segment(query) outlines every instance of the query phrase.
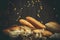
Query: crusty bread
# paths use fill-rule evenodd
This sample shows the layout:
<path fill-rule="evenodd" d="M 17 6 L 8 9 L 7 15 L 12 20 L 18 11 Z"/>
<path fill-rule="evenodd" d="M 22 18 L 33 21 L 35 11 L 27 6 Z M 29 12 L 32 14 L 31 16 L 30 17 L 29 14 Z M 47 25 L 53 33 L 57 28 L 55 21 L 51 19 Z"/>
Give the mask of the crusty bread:
<path fill-rule="evenodd" d="M 18 26 L 13 26 L 11 27 L 10 27 L 6 29 L 3 30 L 4 33 L 8 33 L 8 32 L 16 30 L 20 30 L 20 27 Z"/>
<path fill-rule="evenodd" d="M 32 31 L 35 33 L 42 33 L 42 35 L 48 37 L 52 35 L 53 33 L 47 30 L 37 29 Z"/>
<path fill-rule="evenodd" d="M 42 32 L 43 36 L 47 36 L 48 37 L 52 35 L 53 33 L 47 30 L 45 30 Z"/>
<path fill-rule="evenodd" d="M 48 30 L 54 32 L 54 33 L 59 32 L 60 32 L 60 25 L 56 22 L 49 22 L 45 24 L 47 29 Z"/>
<path fill-rule="evenodd" d="M 26 20 L 24 19 L 20 19 L 19 22 L 24 25 L 25 25 L 31 28 L 35 28 L 33 25 Z"/>
<path fill-rule="evenodd" d="M 37 28 L 41 28 L 40 29 L 42 28 L 46 28 L 45 25 L 43 25 L 39 20 L 38 22 L 35 18 L 31 17 L 27 16 L 29 17 L 26 17 L 26 20 L 30 22 L 32 24 Z"/>

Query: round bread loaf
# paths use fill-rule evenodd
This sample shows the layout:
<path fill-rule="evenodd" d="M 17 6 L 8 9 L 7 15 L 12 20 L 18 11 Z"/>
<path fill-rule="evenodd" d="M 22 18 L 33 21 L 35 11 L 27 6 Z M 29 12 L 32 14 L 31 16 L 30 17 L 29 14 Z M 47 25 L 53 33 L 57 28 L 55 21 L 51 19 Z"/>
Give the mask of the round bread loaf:
<path fill-rule="evenodd" d="M 47 29 L 47 30 L 51 31 L 55 33 L 56 32 L 60 32 L 60 25 L 56 22 L 49 22 L 45 24 Z"/>

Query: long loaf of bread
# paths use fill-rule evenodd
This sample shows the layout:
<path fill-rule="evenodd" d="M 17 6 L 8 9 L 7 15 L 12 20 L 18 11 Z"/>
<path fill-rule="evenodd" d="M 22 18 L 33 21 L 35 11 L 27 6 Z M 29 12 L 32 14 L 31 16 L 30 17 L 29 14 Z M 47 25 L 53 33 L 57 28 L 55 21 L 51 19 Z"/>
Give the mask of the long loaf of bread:
<path fill-rule="evenodd" d="M 46 28 L 45 25 L 44 25 L 39 21 L 38 21 L 32 17 L 28 17 L 30 16 L 26 17 L 27 22 L 28 21 L 36 27 L 36 28 L 40 28 L 41 29 L 42 28 Z"/>
<path fill-rule="evenodd" d="M 22 24 L 27 26 L 31 28 L 34 28 L 34 26 L 30 23 L 24 19 L 21 19 L 18 21 Z"/>
<path fill-rule="evenodd" d="M 44 30 L 44 31 L 40 29 L 36 29 L 32 31 L 35 33 L 37 33 L 41 32 L 43 36 L 44 36 L 48 37 L 52 35 L 53 33 L 47 30 Z"/>
<path fill-rule="evenodd" d="M 48 37 L 52 35 L 53 33 L 47 30 L 45 30 L 42 32 L 43 36 L 47 36 Z"/>

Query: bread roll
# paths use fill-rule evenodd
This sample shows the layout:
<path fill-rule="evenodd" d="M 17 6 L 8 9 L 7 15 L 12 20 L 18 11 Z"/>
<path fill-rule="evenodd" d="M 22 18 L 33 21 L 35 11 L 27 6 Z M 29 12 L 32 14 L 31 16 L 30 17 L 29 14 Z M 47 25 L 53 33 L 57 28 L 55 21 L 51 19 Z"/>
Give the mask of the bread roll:
<path fill-rule="evenodd" d="M 35 18 L 31 17 L 26 17 L 26 20 L 30 22 L 32 24 L 37 28 L 41 28 L 40 29 L 42 28 L 46 28 L 45 25 L 43 25 L 39 20 L 38 22 Z"/>
<path fill-rule="evenodd" d="M 47 30 L 37 29 L 32 31 L 35 33 L 42 33 L 42 36 L 44 36 L 48 37 L 52 35 L 53 33 Z"/>
<path fill-rule="evenodd" d="M 60 32 L 60 25 L 56 22 L 49 22 L 45 24 L 47 29 L 47 30 L 51 31 L 55 33 L 56 32 Z"/>
<path fill-rule="evenodd" d="M 3 30 L 3 32 L 7 34 L 8 33 L 11 31 L 18 30 L 20 30 L 20 27 L 18 26 L 14 26 L 10 27 L 6 29 Z"/>
<path fill-rule="evenodd" d="M 18 21 L 22 24 L 27 26 L 31 28 L 35 28 L 32 24 L 27 21 L 23 19 L 21 19 Z"/>
<path fill-rule="evenodd" d="M 9 29 L 5 29 L 3 30 L 4 34 L 7 34 L 11 31 Z"/>
<path fill-rule="evenodd" d="M 44 36 L 48 37 L 52 35 L 53 33 L 47 30 L 45 30 L 42 32 L 43 36 Z"/>

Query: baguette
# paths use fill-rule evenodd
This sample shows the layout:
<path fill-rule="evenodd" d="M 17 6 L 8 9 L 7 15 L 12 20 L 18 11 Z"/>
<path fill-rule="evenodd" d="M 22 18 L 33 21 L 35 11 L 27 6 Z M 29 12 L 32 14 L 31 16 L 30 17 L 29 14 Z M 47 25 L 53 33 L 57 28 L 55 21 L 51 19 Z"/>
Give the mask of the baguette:
<path fill-rule="evenodd" d="M 30 22 L 32 24 L 37 28 L 41 29 L 42 28 L 46 28 L 45 25 L 44 25 L 39 21 L 38 21 L 32 17 L 26 17 L 26 20 Z"/>
<path fill-rule="evenodd" d="M 53 35 L 53 33 L 47 30 L 45 30 L 42 32 L 43 36 L 49 37 L 49 36 Z"/>
<path fill-rule="evenodd" d="M 52 35 L 53 33 L 47 30 L 37 29 L 33 30 L 34 33 L 41 33 L 42 35 L 43 36 L 48 37 Z"/>
<path fill-rule="evenodd" d="M 2 31 L 6 34 L 10 32 L 10 31 L 19 30 L 20 30 L 20 27 L 18 26 L 14 26 L 7 28 Z"/>
<path fill-rule="evenodd" d="M 7 34 L 11 31 L 9 29 L 5 29 L 2 31 L 6 34 Z"/>
<path fill-rule="evenodd" d="M 32 24 L 27 21 L 23 19 L 21 19 L 18 21 L 22 24 L 27 26 L 31 28 L 35 28 Z"/>

